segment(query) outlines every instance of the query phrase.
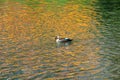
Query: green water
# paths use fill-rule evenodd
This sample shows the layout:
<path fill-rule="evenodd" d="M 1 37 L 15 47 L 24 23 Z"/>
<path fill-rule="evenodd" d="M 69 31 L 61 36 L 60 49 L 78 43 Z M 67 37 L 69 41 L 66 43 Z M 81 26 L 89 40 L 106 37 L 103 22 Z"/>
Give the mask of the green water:
<path fill-rule="evenodd" d="M 0 80 L 119 80 L 120 70 L 120 36 L 119 38 L 120 32 L 120 19 L 119 15 L 120 11 L 120 1 L 116 0 L 112 1 L 113 0 L 70 0 L 72 1 L 66 0 L 26 0 L 0 0 Z M 73 39 L 73 42 L 70 44 L 57 44 L 55 41 L 55 36 L 60 34 L 60 37 L 69 37 Z"/>
<path fill-rule="evenodd" d="M 102 47 L 102 51 L 101 55 L 105 56 L 102 58 L 105 59 L 109 61 L 110 61 L 109 65 L 110 64 L 107 68 L 106 66 L 106 72 L 110 73 L 112 75 L 108 77 L 110 78 L 108 79 L 113 80 L 119 80 L 120 78 L 118 75 L 120 74 L 120 71 L 118 66 L 120 65 L 120 49 L 119 51 L 120 45 L 120 35 L 119 37 L 120 31 L 119 33 L 120 29 L 120 17 L 119 15 L 120 11 L 119 7 L 120 9 L 119 3 L 120 5 L 120 1 L 114 0 L 115 1 L 110 0 L 110 1 L 108 0 L 104 0 L 106 1 L 99 1 L 98 5 L 100 6 L 98 10 L 99 11 L 101 12 L 102 18 L 101 22 L 103 25 L 103 29 L 101 29 L 101 33 L 103 34 L 102 42 L 103 41 Z M 108 63 L 107 61 L 105 62 Z"/>

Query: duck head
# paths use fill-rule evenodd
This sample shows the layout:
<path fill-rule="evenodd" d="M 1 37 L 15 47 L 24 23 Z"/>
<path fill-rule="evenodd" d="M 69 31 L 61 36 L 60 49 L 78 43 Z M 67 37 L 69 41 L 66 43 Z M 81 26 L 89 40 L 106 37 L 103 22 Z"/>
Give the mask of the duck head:
<path fill-rule="evenodd" d="M 59 35 L 58 37 L 57 35 L 55 38 L 56 41 L 56 39 L 60 39 Z"/>

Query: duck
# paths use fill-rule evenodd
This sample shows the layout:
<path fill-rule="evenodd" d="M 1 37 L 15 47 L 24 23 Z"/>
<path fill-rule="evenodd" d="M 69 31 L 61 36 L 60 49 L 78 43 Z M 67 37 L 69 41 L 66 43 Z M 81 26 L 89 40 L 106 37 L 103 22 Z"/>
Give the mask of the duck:
<path fill-rule="evenodd" d="M 73 39 L 67 38 L 60 38 L 60 36 L 56 36 L 55 39 L 57 43 L 65 43 L 73 41 L 71 40 Z"/>

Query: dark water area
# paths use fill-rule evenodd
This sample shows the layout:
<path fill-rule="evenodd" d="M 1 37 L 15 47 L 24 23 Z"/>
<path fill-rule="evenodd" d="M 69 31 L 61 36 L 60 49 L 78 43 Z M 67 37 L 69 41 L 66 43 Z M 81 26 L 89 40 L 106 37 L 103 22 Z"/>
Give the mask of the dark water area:
<path fill-rule="evenodd" d="M 102 15 L 102 19 L 101 22 L 103 26 L 103 29 L 101 29 L 101 33 L 103 34 L 103 37 L 101 41 L 103 41 L 102 44 L 102 50 L 101 55 L 103 55 L 103 59 L 105 59 L 109 61 L 110 61 L 110 63 L 108 67 L 106 67 L 107 70 L 109 74 L 112 74 L 109 77 L 110 80 L 119 80 L 120 78 L 120 66 L 119 68 L 120 64 L 120 35 L 119 37 L 120 33 L 120 15 L 119 17 L 120 9 L 120 5 L 119 7 L 120 1 L 116 0 L 112 1 L 113 0 L 105 0 L 103 1 L 99 0 L 99 1 L 98 5 L 100 6 L 99 9 L 96 10 L 100 11 L 100 15 Z M 106 62 L 107 64 L 107 61 Z"/>
<path fill-rule="evenodd" d="M 120 9 L 120 1 L 118 0 L 71 0 L 73 1 L 65 0 L 40 0 L 42 1 L 36 0 L 0 0 L 0 80 L 119 80 L 120 70 L 120 25 L 120 15 L 119 17 Z M 60 37 L 68 37 L 73 39 L 72 43 L 62 44 L 57 44 L 55 41 L 55 36 L 60 35 Z"/>

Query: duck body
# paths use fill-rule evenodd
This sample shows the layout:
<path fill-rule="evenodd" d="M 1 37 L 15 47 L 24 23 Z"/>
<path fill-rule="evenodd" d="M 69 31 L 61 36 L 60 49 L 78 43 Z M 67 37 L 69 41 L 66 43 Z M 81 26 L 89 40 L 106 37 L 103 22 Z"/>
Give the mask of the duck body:
<path fill-rule="evenodd" d="M 65 43 L 73 41 L 71 40 L 73 39 L 67 38 L 61 38 L 58 36 L 56 36 L 55 39 L 57 43 Z"/>

